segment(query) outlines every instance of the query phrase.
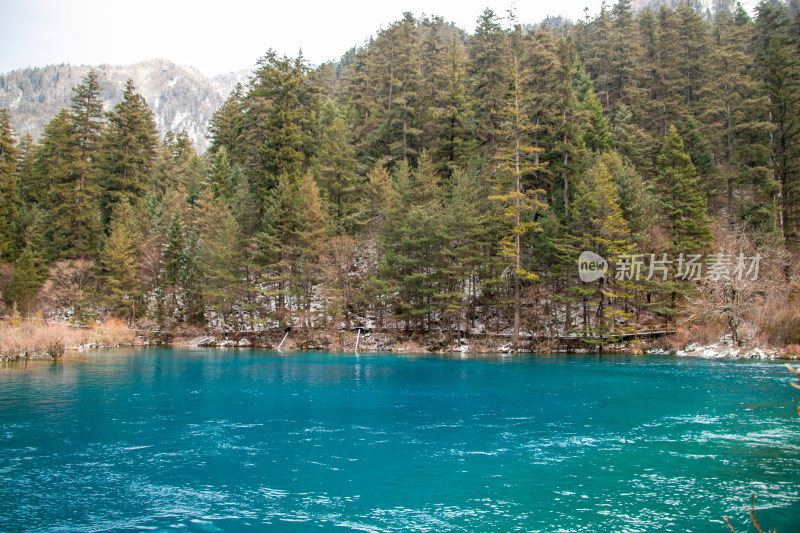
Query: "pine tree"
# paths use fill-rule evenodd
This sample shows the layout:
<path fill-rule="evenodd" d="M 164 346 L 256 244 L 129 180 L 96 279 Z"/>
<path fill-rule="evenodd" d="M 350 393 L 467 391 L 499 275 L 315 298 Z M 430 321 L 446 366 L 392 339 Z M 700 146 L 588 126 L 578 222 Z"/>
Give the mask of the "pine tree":
<path fill-rule="evenodd" d="M 312 328 L 311 315 L 311 306 L 314 294 L 313 290 L 319 279 L 320 273 L 320 258 L 325 244 L 331 235 L 332 231 L 325 202 L 318 189 L 311 173 L 307 172 L 298 188 L 294 207 L 295 220 L 290 238 L 292 263 L 296 272 L 295 276 L 298 289 L 299 303 L 303 308 L 306 325 Z"/>
<path fill-rule="evenodd" d="M 490 189 L 479 168 L 473 165 L 467 168 L 455 167 L 450 182 L 450 192 L 445 201 L 443 237 L 445 241 L 442 253 L 443 273 L 443 291 L 438 295 L 445 315 L 456 321 L 464 311 L 470 328 L 478 317 L 477 307 L 481 298 L 488 296 L 487 291 L 482 286 L 484 281 L 497 277 L 498 262 L 492 260 L 492 251 L 497 246 L 493 229 L 493 219 L 497 218 L 497 206 L 489 200 Z"/>
<path fill-rule="evenodd" d="M 579 111 L 582 116 L 582 139 L 585 144 L 586 148 L 594 152 L 607 152 L 612 148 L 613 142 L 610 132 L 609 121 L 604 117 L 602 107 L 592 88 L 591 83 L 583 72 L 579 70 L 576 75 L 578 88 L 577 93 Z"/>
<path fill-rule="evenodd" d="M 202 266 L 202 246 L 197 232 L 193 231 L 189 234 L 188 241 L 184 250 L 180 274 L 180 282 L 183 306 L 184 320 L 188 323 L 201 325 L 205 323 L 204 312 Z"/>
<path fill-rule="evenodd" d="M 46 206 L 50 215 L 53 231 L 53 242 L 57 257 L 72 259 L 86 259 L 96 256 L 99 232 L 99 214 L 97 208 L 97 188 L 93 180 L 81 180 L 81 176 L 76 172 L 76 168 L 83 166 L 78 138 L 68 113 L 63 109 L 48 124 L 44 130 L 41 143 L 36 152 L 34 167 L 36 174 L 41 177 L 35 182 L 48 184 Z"/>
<path fill-rule="evenodd" d="M 315 178 L 326 201 L 339 232 L 346 233 L 352 231 L 355 222 L 354 216 L 357 212 L 361 181 L 356 173 L 357 163 L 351 133 L 341 113 L 335 103 L 329 101 L 323 106 L 321 116 L 321 141 L 311 166 L 311 171 Z"/>
<path fill-rule="evenodd" d="M 159 276 L 159 304 L 170 303 L 166 313 L 171 319 L 175 313 L 182 314 L 179 304 L 180 289 L 185 258 L 184 254 L 185 250 L 184 231 L 181 223 L 177 216 L 173 215 L 170 224 L 161 256 L 162 269 Z"/>
<path fill-rule="evenodd" d="M 228 153 L 235 162 L 242 164 L 240 149 L 244 93 L 242 85 L 238 83 L 225 102 L 214 114 L 209 122 L 209 131 L 211 138 L 210 152 L 215 153 L 222 148 L 226 149 Z"/>
<path fill-rule="evenodd" d="M 80 154 L 79 158 L 75 163 L 74 171 L 79 181 L 79 188 L 93 187 L 96 181 L 97 150 L 103 125 L 103 103 L 101 99 L 101 89 L 96 71 L 91 68 L 85 79 L 73 89 L 70 108 L 70 120 L 73 125 Z"/>
<path fill-rule="evenodd" d="M 206 191 L 199 200 L 200 219 L 198 223 L 202 249 L 202 293 L 204 306 L 213 313 L 218 327 L 232 327 L 237 331 L 241 326 L 241 318 L 237 306 L 243 296 L 243 274 L 242 239 L 239 227 L 224 201 L 214 199 L 210 191 Z"/>
<path fill-rule="evenodd" d="M 586 66 L 597 82 L 597 93 L 607 108 L 611 106 L 612 94 L 618 80 L 614 79 L 618 73 L 619 63 L 618 44 L 614 31 L 612 17 L 604 2 L 601 6 L 601 12 L 591 24 L 589 39 L 591 45 L 586 56 Z"/>
<path fill-rule="evenodd" d="M 441 115 L 447 101 L 450 85 L 448 78 L 444 74 L 448 69 L 448 64 L 452 57 L 448 50 L 448 43 L 454 42 L 458 45 L 459 32 L 451 25 L 447 25 L 441 16 L 425 17 L 418 22 L 419 42 L 419 60 L 417 122 L 419 133 L 417 140 L 418 146 L 424 146 L 431 154 L 439 151 L 440 130 L 444 124 Z M 452 31 L 451 39 L 447 39 L 446 31 Z"/>
<path fill-rule="evenodd" d="M 541 158 L 543 165 L 535 174 L 529 177 L 533 188 L 544 189 L 555 205 L 556 191 L 563 190 L 563 171 L 564 153 L 579 143 L 578 139 L 571 137 L 567 131 L 567 145 L 563 144 L 565 129 L 561 127 L 564 123 L 564 110 L 570 117 L 571 111 L 562 106 L 571 104 L 571 92 L 572 76 L 575 67 L 572 47 L 567 44 L 560 48 L 558 38 L 548 27 L 541 27 L 534 32 L 522 35 L 522 49 L 519 55 L 522 74 L 521 81 L 522 92 L 525 96 L 527 121 L 530 139 L 529 144 L 535 148 L 543 150 Z M 567 158 L 567 168 L 574 162 Z M 575 126 L 568 123 L 567 130 Z"/>
<path fill-rule="evenodd" d="M 143 97 L 136 92 L 132 80 L 127 80 L 122 100 L 108 115 L 108 126 L 103 135 L 102 187 L 101 208 L 104 219 L 108 221 L 116 204 L 123 202 L 133 203 L 139 198 L 143 197 L 150 186 L 150 172 L 156 160 L 157 134 L 154 118 Z"/>
<path fill-rule="evenodd" d="M 420 159 L 419 167 L 413 173 L 406 163 L 399 165 L 394 174 L 394 185 L 383 212 L 384 223 L 378 237 L 378 244 L 381 254 L 378 271 L 387 295 L 391 295 L 393 305 L 399 318 L 403 319 L 407 330 L 426 331 L 430 324 L 432 315 L 440 305 L 436 295 L 440 292 L 442 269 L 442 194 L 437 174 L 425 153 Z"/>
<path fill-rule="evenodd" d="M 741 197 L 737 192 L 738 188 L 757 172 L 765 173 L 765 168 L 751 160 L 750 155 L 753 144 L 753 135 L 764 135 L 768 124 L 759 118 L 767 108 L 767 102 L 749 71 L 753 62 L 750 52 L 749 36 L 755 31 L 752 21 L 739 3 L 735 16 L 724 12 L 718 14 L 714 30 L 714 49 L 711 104 L 707 113 L 703 118 L 705 122 L 713 124 L 709 138 L 714 148 L 715 158 L 720 164 L 729 221 L 734 221 L 735 214 L 734 197 Z"/>
<path fill-rule="evenodd" d="M 469 40 L 469 55 L 468 74 L 472 82 L 473 91 L 470 98 L 474 103 L 476 126 L 476 136 L 490 158 L 496 153 L 498 142 L 497 134 L 503 102 L 508 86 L 508 54 L 506 48 L 506 36 L 495 13 L 487 8 L 478 19 L 478 25 L 474 34 Z"/>
<path fill-rule="evenodd" d="M 769 102 L 769 118 L 775 130 L 770 134 L 769 150 L 770 154 L 770 171 L 778 187 L 776 199 L 779 205 L 778 224 L 782 237 L 795 249 L 800 241 L 800 224 L 796 215 L 799 200 L 797 190 L 800 185 L 800 152 L 797 148 L 797 142 L 800 137 L 800 67 L 795 39 L 789 32 L 791 14 L 786 6 L 763 1 L 757 6 L 756 33 L 756 62 L 759 76 L 763 83 Z"/>
<path fill-rule="evenodd" d="M 393 105 L 397 111 L 397 122 L 388 122 L 389 147 L 391 156 L 404 161 L 416 162 L 418 151 L 420 130 L 418 126 L 419 101 L 420 43 L 416 20 L 411 13 L 405 12 L 402 19 L 393 25 L 390 30 L 394 33 L 395 48 L 394 49 L 396 65 L 392 74 L 398 84 L 393 95 Z"/>
<path fill-rule="evenodd" d="M 468 104 L 465 82 L 463 47 L 454 34 L 448 46 L 448 54 L 449 58 L 447 70 L 448 91 L 446 99 L 443 103 L 442 120 L 438 135 L 438 148 L 435 159 L 440 161 L 439 166 L 441 174 L 445 177 L 449 177 L 456 167 L 461 167 L 465 166 L 470 157 L 475 145 L 475 141 L 472 137 L 470 129 L 472 122 L 471 110 Z"/>
<path fill-rule="evenodd" d="M 357 120 L 354 129 L 355 142 L 359 160 L 368 166 L 387 164 L 389 156 L 388 126 L 392 121 L 392 103 L 395 81 L 393 76 L 394 66 L 394 41 L 391 33 L 385 30 L 378 34 L 377 39 L 370 42 L 368 46 L 356 53 L 351 75 L 348 80 L 347 92 Z"/>
<path fill-rule="evenodd" d="M 34 308 L 34 300 L 44 280 L 37 265 L 37 258 L 31 247 L 26 246 L 15 263 L 14 275 L 9 290 L 10 300 L 16 304 L 17 308 L 22 315 L 28 316 Z"/>
<path fill-rule="evenodd" d="M 538 173 L 543 167 L 539 159 L 542 149 L 529 144 L 530 130 L 528 104 L 522 89 L 522 73 L 518 57 L 514 53 L 511 64 L 512 87 L 504 103 L 503 115 L 499 117 L 502 135 L 506 140 L 499 148 L 498 172 L 495 178 L 495 194 L 489 198 L 501 202 L 504 207 L 504 214 L 510 227 L 510 235 L 506 235 L 501 241 L 501 253 L 507 260 L 513 274 L 513 292 L 514 318 L 512 341 L 515 347 L 519 347 L 519 335 L 521 320 L 522 281 L 532 281 L 538 278 L 536 274 L 523 268 L 521 240 L 522 235 L 538 228 L 535 219 L 531 220 L 530 214 L 546 206 L 539 199 L 539 195 L 545 191 L 538 189 L 525 189 L 522 176 Z"/>
<path fill-rule="evenodd" d="M 577 161 L 583 142 L 580 125 L 584 121 L 578 103 L 575 88 L 575 79 L 579 72 L 579 67 L 576 53 L 570 39 L 561 39 L 558 44 L 559 66 L 556 72 L 557 86 L 557 100 L 556 107 L 559 116 L 556 125 L 556 135 L 558 140 L 554 152 L 560 152 L 560 157 L 554 162 L 553 169 L 555 173 L 560 173 L 563 193 L 564 217 L 569 212 L 571 191 L 570 186 L 570 176 L 575 172 Z M 553 196 L 557 196 L 554 185 Z"/>
<path fill-rule="evenodd" d="M 612 262 L 618 262 L 621 256 L 630 255 L 635 248 L 630 236 L 630 231 L 626 222 L 609 165 L 616 166 L 619 162 L 610 154 L 597 155 L 587 171 L 582 174 L 576 186 L 575 199 L 572 206 L 565 239 L 557 247 L 562 255 L 562 260 L 573 268 L 581 251 L 592 251 Z M 612 274 L 608 272 L 605 277 L 600 278 L 595 285 L 581 285 L 571 291 L 581 297 L 583 304 L 583 316 L 584 330 L 592 329 L 602 334 L 614 330 L 614 311 L 605 304 L 610 299 L 625 295 L 619 292 L 625 288 L 624 283 L 617 283 Z M 597 323 L 592 327 L 588 306 L 593 303 L 597 305 Z"/>
<path fill-rule="evenodd" d="M 98 228 L 97 217 L 97 200 L 99 193 L 97 175 L 97 164 L 100 136 L 103 126 L 103 103 L 101 99 L 101 88 L 95 70 L 90 70 L 83 82 L 73 89 L 71 100 L 69 119 L 73 127 L 74 141 L 77 145 L 77 153 L 70 163 L 71 180 L 76 188 L 71 205 L 74 209 L 74 230 L 77 235 L 75 239 L 77 256 L 84 257 L 94 253 L 96 234 Z"/>
<path fill-rule="evenodd" d="M 22 136 L 18 145 L 19 153 L 17 168 L 18 183 L 20 199 L 21 204 L 37 204 L 44 205 L 46 200 L 48 185 L 44 180 L 42 176 L 36 172 L 35 166 L 35 162 L 37 147 L 31 135 L 27 134 Z"/>
<path fill-rule="evenodd" d="M 639 67 L 643 52 L 637 37 L 637 32 L 631 0 L 618 0 L 611 9 L 612 21 L 611 26 L 612 32 L 610 36 L 611 44 L 609 58 L 610 83 L 609 88 L 609 107 L 612 115 L 622 106 L 629 106 L 640 100 L 643 95 L 638 83 L 642 72 Z"/>
<path fill-rule="evenodd" d="M 292 307 L 293 283 L 290 247 L 291 235 L 295 228 L 296 218 L 294 212 L 297 183 L 285 176 L 281 176 L 274 187 L 269 193 L 263 208 L 262 226 L 255 236 L 257 250 L 255 254 L 260 270 L 260 292 L 270 300 L 274 299 L 274 305 L 270 303 L 271 316 L 281 321 L 287 319 Z"/>
<path fill-rule="evenodd" d="M 19 190 L 16 170 L 17 158 L 19 153 L 14 136 L 7 110 L 3 108 L 0 112 L 0 261 L 14 261 L 17 255 L 16 244 L 16 228 L 18 223 L 19 209 Z"/>
<path fill-rule="evenodd" d="M 712 238 L 709 219 L 706 215 L 706 200 L 698 189 L 697 176 L 689 155 L 684 152 L 683 143 L 675 127 L 671 125 L 657 158 L 656 167 L 661 198 L 661 204 L 671 237 L 672 252 L 685 254 L 700 253 L 710 245 Z"/>
<path fill-rule="evenodd" d="M 658 222 L 659 208 L 655 192 L 651 188 L 650 184 L 639 174 L 634 166 L 624 161 L 622 157 L 615 151 L 604 153 L 601 160 L 612 177 L 618 199 L 618 203 L 630 233 L 630 237 L 640 250 L 654 251 L 654 241 L 652 231 Z"/>
<path fill-rule="evenodd" d="M 314 89 L 307 81 L 308 69 L 302 56 L 292 59 L 285 56 L 281 57 L 271 50 L 258 61 L 258 67 L 251 81 L 251 87 L 243 102 L 242 135 L 241 147 L 242 159 L 234 158 L 234 162 L 239 163 L 247 169 L 252 185 L 260 200 L 264 201 L 269 191 L 280 177 L 284 175 L 299 181 L 313 151 L 314 129 L 313 121 L 314 111 Z"/>
<path fill-rule="evenodd" d="M 211 157 L 211 165 L 209 169 L 208 182 L 208 186 L 215 198 L 228 198 L 232 192 L 229 188 L 231 180 L 231 167 L 227 149 L 223 146 L 218 149 Z"/>
<path fill-rule="evenodd" d="M 138 260 L 141 243 L 141 235 L 134 210 L 126 200 L 115 205 L 110 225 L 110 233 L 105 242 L 100 258 L 101 270 L 101 277 L 106 284 L 105 295 L 108 304 L 116 308 L 120 315 L 129 317 L 129 323 L 133 323 L 136 316 L 136 303 L 141 294 L 142 286 L 138 273 Z"/>

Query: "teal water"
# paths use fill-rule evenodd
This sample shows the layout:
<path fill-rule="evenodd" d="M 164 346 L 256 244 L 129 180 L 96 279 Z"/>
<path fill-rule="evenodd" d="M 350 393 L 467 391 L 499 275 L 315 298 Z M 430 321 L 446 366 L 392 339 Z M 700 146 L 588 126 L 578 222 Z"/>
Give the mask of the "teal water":
<path fill-rule="evenodd" d="M 728 516 L 739 532 L 749 531 L 743 507 L 755 493 L 760 524 L 783 533 L 800 532 L 800 393 L 788 386 L 791 376 L 781 364 L 660 357 L 584 356 L 466 358 L 430 356 L 287 354 L 253 351 L 110 351 L 63 364 L 17 364 L 0 367 L 0 531 L 374 531 L 729 532 L 721 517 Z"/>

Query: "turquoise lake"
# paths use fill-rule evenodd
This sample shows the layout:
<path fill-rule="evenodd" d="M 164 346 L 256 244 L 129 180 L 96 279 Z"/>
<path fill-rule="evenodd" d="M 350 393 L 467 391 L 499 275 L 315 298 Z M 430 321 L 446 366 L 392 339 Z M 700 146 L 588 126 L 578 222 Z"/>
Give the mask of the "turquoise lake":
<path fill-rule="evenodd" d="M 792 376 L 780 363 L 693 359 L 661 356 L 533 356 L 485 357 L 284 353 L 251 350 L 147 350 L 91 353 L 60 364 L 17 363 L 0 366 L 0 531 L 365 531 L 730 532 L 721 517 L 727 516 L 739 532 L 752 531 L 743 508 L 755 494 L 760 525 L 784 533 L 800 532 L 800 392 L 789 386 Z"/>

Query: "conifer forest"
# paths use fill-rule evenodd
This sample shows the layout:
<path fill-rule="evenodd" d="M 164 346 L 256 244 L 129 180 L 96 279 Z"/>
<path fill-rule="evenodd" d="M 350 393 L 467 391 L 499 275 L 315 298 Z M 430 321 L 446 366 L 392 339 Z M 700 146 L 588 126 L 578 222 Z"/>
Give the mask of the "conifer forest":
<path fill-rule="evenodd" d="M 634 12 L 630 0 L 622 0 L 577 23 L 555 18 L 534 26 L 521 24 L 511 13 L 482 12 L 473 35 L 436 16 L 415 18 L 410 12 L 334 62 L 312 67 L 304 58 L 265 52 L 248 83 L 237 87 L 210 120 L 208 150 L 198 154 L 185 132 L 158 132 L 148 104 L 130 81 L 119 104 L 106 109 L 94 70 L 73 89 L 70 104 L 52 119 L 39 139 L 15 134 L 8 111 L 0 109 L 0 313 L 20 319 L 42 317 L 83 324 L 115 317 L 142 331 L 168 331 L 190 326 L 210 333 L 380 330 L 410 336 L 504 333 L 515 347 L 562 335 L 610 338 L 651 324 L 727 336 L 735 344 L 800 345 L 800 12 L 796 1 L 763 0 L 752 15 L 736 4 L 702 12 L 689 3 Z M 589 251 L 607 261 L 605 275 L 585 282 L 579 275 L 581 253 Z"/>

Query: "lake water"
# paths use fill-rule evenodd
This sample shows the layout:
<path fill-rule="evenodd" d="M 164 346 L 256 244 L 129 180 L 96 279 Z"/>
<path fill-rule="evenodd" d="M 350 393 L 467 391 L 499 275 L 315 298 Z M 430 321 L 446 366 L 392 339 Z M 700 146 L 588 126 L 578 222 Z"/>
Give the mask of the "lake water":
<path fill-rule="evenodd" d="M 0 531 L 321 531 L 369 531 L 730 532 L 721 517 L 727 515 L 740 533 L 749 530 L 744 508 L 754 493 L 761 526 L 783 533 L 800 532 L 800 394 L 788 385 L 792 377 L 782 364 L 647 356 L 535 356 L 491 357 L 360 355 L 209 350 L 152 350 L 99 352 L 60 364 L 14 364 L 0 367 Z"/>

